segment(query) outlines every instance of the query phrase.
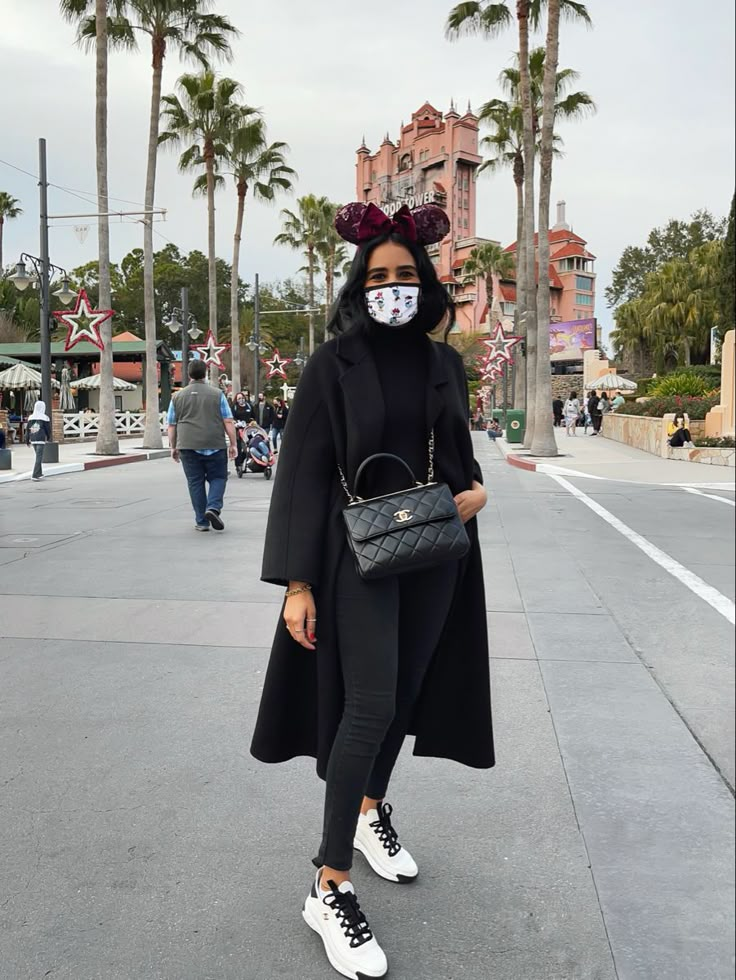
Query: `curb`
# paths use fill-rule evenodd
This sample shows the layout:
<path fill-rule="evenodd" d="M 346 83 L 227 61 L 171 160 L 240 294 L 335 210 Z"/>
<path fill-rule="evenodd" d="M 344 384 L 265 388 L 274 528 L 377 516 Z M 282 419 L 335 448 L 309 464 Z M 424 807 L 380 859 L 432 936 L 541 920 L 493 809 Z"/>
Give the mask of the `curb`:
<path fill-rule="evenodd" d="M 163 449 L 161 450 L 152 450 L 134 455 L 130 454 L 91 460 L 77 463 L 61 464 L 47 469 L 46 475 L 48 478 L 73 472 L 80 472 L 165 458 L 170 456 L 169 450 Z M 31 471 L 17 473 L 11 476 L 0 476 L 0 484 L 6 483 L 27 481 L 31 479 Z"/>
<path fill-rule="evenodd" d="M 512 454 L 506 454 L 506 460 L 508 464 L 517 468 L 527 471 L 534 472 L 537 470 L 538 464 L 519 456 Z"/>

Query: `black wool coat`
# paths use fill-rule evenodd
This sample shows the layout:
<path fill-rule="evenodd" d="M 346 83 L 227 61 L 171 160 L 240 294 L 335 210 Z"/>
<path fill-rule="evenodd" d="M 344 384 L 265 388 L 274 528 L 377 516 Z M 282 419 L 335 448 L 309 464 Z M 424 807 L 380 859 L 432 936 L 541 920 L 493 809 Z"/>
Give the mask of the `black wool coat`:
<path fill-rule="evenodd" d="M 354 329 L 321 346 L 307 364 L 298 387 L 285 431 L 274 484 L 263 558 L 262 581 L 284 586 L 290 581 L 311 582 L 317 609 L 317 652 L 306 651 L 291 638 L 281 617 L 274 640 L 251 748 L 252 754 L 265 763 L 279 763 L 304 754 L 316 757 L 318 774 L 324 779 L 330 752 L 344 709 L 344 693 L 334 619 L 335 577 L 346 542 L 342 512 L 347 502 L 337 474 L 340 464 L 352 489 L 359 464 L 370 454 L 380 452 L 386 407 L 370 345 L 360 331 Z M 416 736 L 414 754 L 451 759 L 475 768 L 494 766 L 485 594 L 477 524 L 474 518 L 466 526 L 471 542 L 470 552 L 462 562 L 452 607 L 415 708 L 410 731 Z M 427 339 L 429 368 L 426 399 L 427 431 L 434 427 L 436 479 L 448 483 L 454 495 L 468 489 L 483 476 L 474 460 L 468 424 L 467 384 L 461 357 L 451 346 Z"/>

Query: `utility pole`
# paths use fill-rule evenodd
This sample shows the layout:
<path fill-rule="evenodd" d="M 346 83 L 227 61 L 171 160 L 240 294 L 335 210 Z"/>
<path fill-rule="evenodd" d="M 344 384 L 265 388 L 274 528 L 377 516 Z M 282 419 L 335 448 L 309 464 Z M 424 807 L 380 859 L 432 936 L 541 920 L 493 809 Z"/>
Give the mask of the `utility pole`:
<path fill-rule="evenodd" d="M 45 403 L 49 416 L 53 421 L 53 410 L 51 372 L 51 342 L 50 319 L 49 277 L 49 237 L 48 194 L 46 139 L 39 138 L 39 186 L 40 208 L 40 263 L 39 276 L 40 298 L 40 334 L 41 358 L 42 399 Z M 59 454 L 58 443 L 54 442 L 52 433 L 52 440 L 46 444 L 43 461 L 51 463 L 58 462 Z"/>
<path fill-rule="evenodd" d="M 260 306 L 259 283 L 259 274 L 255 273 L 254 311 L 254 340 L 255 344 L 254 357 L 254 386 L 253 397 L 257 400 L 259 393 L 260 344 Z"/>
<path fill-rule="evenodd" d="M 181 287 L 181 294 L 182 320 L 182 339 L 181 343 L 182 353 L 181 381 L 183 388 L 188 382 L 189 341 L 189 292 L 188 287 Z"/>

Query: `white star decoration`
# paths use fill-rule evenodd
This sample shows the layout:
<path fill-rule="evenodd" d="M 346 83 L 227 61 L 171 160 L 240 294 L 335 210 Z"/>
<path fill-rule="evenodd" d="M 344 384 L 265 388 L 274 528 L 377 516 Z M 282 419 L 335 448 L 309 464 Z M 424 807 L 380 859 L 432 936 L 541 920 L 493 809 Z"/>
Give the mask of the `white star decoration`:
<path fill-rule="evenodd" d="M 102 351 L 104 347 L 100 332 L 100 326 L 114 315 L 114 310 L 94 310 L 84 289 L 79 290 L 74 309 L 70 311 L 56 311 L 52 313 L 53 317 L 68 328 L 65 344 L 65 352 L 69 350 L 82 340 L 87 340 Z"/>
<path fill-rule="evenodd" d="M 517 344 L 521 342 L 523 338 L 519 336 L 506 335 L 500 322 L 496 326 L 495 330 L 490 340 L 483 341 L 483 344 L 489 349 L 488 361 L 505 361 L 508 363 L 513 363 L 513 357 L 510 350 Z"/>
<path fill-rule="evenodd" d="M 204 344 L 194 346 L 194 349 L 200 352 L 202 356 L 201 358 L 206 365 L 214 365 L 221 369 L 225 367 L 220 355 L 224 351 L 230 349 L 231 344 L 218 344 L 211 329 L 209 329 Z"/>
<path fill-rule="evenodd" d="M 274 349 L 271 359 L 263 359 L 261 362 L 269 368 L 269 372 L 266 378 L 270 379 L 277 376 L 287 380 L 287 375 L 285 371 L 285 367 L 292 362 L 292 359 L 282 357 L 278 349 Z"/>

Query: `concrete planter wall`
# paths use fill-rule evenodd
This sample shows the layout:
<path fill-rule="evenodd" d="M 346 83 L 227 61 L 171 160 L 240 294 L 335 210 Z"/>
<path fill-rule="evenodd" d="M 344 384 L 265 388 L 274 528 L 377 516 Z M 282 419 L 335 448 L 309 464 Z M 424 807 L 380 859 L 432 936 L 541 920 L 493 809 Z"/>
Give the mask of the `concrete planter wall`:
<path fill-rule="evenodd" d="M 680 448 L 668 448 L 668 458 L 676 459 L 705 464 L 736 468 L 736 450 L 732 449 L 712 447 Z"/>
<path fill-rule="evenodd" d="M 663 458 L 681 459 L 686 461 L 712 463 L 724 453 L 726 458 L 735 451 L 729 450 L 704 448 L 700 449 L 672 449 L 667 442 L 667 430 L 674 418 L 674 414 L 668 414 L 661 418 L 654 418 L 613 413 L 603 416 L 602 436 Z M 690 421 L 690 431 L 694 441 L 703 436 L 705 432 L 705 421 Z M 733 463 L 723 462 L 715 465 L 733 465 Z"/>

